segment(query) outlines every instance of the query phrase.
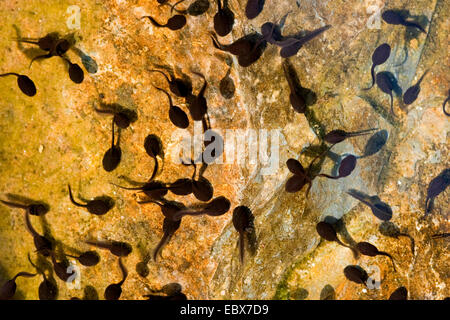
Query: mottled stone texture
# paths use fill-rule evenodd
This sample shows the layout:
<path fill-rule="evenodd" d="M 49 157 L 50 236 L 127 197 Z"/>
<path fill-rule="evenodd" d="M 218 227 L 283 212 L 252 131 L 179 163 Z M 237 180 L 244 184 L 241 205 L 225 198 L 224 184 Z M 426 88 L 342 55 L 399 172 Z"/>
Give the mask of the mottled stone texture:
<path fill-rule="evenodd" d="M 262 14 L 249 22 L 244 15 L 245 0 L 229 0 L 236 19 L 233 33 L 219 40 L 225 44 L 253 31 L 259 31 L 262 23 L 279 19 L 288 12 L 284 33 L 289 34 L 330 24 L 332 28 L 305 46 L 290 61 L 296 68 L 302 85 L 317 93 L 317 101 L 305 115 L 294 112 L 288 101 L 289 87 L 284 77 L 278 48 L 269 45 L 259 61 L 247 68 L 239 67 L 234 57 L 231 74 L 236 86 L 236 95 L 228 101 L 219 95 L 219 82 L 227 73 L 226 55 L 213 47 L 210 38 L 216 6 L 214 2 L 204 16 L 188 17 L 187 27 L 175 32 L 153 27 L 148 20 L 138 20 L 142 15 L 152 15 L 161 22 L 170 18 L 169 7 L 158 7 L 156 0 L 58 1 L 7 1 L 0 3 L 1 26 L 0 71 L 28 74 L 35 82 L 38 90 L 36 97 L 29 98 L 20 93 L 13 78 L 1 78 L 0 139 L 0 191 L 48 201 L 52 210 L 42 219 L 31 217 L 35 227 L 63 243 L 67 252 L 89 249 L 80 241 L 91 237 L 127 241 L 133 245 L 133 253 L 124 260 L 131 273 L 123 287 L 122 299 L 141 299 L 148 288 L 158 288 L 169 282 L 179 282 L 189 299 L 319 299 L 322 289 L 328 284 L 334 288 L 337 299 L 384 299 L 400 285 L 407 287 L 411 299 L 441 299 L 450 295 L 448 239 L 430 240 L 431 234 L 449 232 L 448 190 L 437 197 L 432 215 L 423 220 L 427 184 L 448 165 L 448 118 L 441 112 L 450 79 L 448 51 L 450 2 L 441 0 L 389 1 L 388 8 L 408 9 L 424 25 L 428 20 L 427 35 L 381 22 L 380 30 L 367 28 L 369 1 L 296 1 L 267 1 Z M 154 163 L 144 152 L 143 139 L 150 133 L 159 134 L 166 150 L 174 146 L 170 136 L 175 128 L 169 121 L 167 98 L 151 86 L 168 87 L 161 75 L 148 71 L 158 65 L 171 66 L 178 75 L 199 71 L 206 75 L 208 83 L 206 94 L 213 129 L 281 129 L 280 168 L 275 175 L 261 176 L 261 165 L 215 164 L 207 169 L 205 176 L 213 182 L 215 196 L 224 195 L 233 202 L 230 212 L 220 217 L 187 217 L 157 263 L 149 261 L 150 276 L 142 279 L 135 271 L 135 265 L 154 248 L 162 235 L 162 214 L 156 205 L 137 205 L 134 192 L 118 189 L 109 183 L 126 183 L 118 177 L 122 174 L 140 182 L 149 179 Z M 389 139 L 381 151 L 360 161 L 352 175 L 341 180 L 315 179 L 309 198 L 305 200 L 305 189 L 295 194 L 284 193 L 284 184 L 289 174 L 285 164 L 287 158 L 296 157 L 306 166 L 312 158 L 300 153 L 304 147 L 320 144 L 318 133 L 335 129 L 358 130 L 372 127 L 388 130 Z M 80 86 L 71 82 L 62 59 L 54 58 L 38 62 L 28 69 L 29 58 L 11 39 L 17 35 L 13 25 L 19 28 L 22 36 L 38 37 L 54 31 L 64 34 L 75 32 L 78 47 L 97 61 L 98 73 L 87 75 Z M 26 232 L 23 212 L 0 205 L 0 283 L 21 271 L 32 271 L 25 254 L 34 250 L 31 236 Z M 371 54 L 384 41 L 392 46 L 391 58 L 376 70 L 393 72 L 404 90 L 417 81 L 425 70 L 429 69 L 417 102 L 407 107 L 394 95 L 395 116 L 390 113 L 388 96 L 375 87 L 369 91 L 362 91 L 370 82 Z M 139 120 L 121 134 L 122 162 L 116 171 L 107 174 L 102 168 L 101 160 L 110 143 L 111 118 L 94 113 L 93 108 L 99 100 L 99 93 L 103 93 L 107 103 L 115 102 L 137 111 Z M 387 257 L 353 257 L 351 251 L 334 243 L 320 241 L 314 225 L 326 216 L 342 217 L 347 233 L 339 237 L 348 243 L 367 241 L 392 254 L 397 264 L 396 273 Z M 378 231 L 379 222 L 368 208 L 345 193 L 350 187 L 378 197 L 393 207 L 392 221 L 416 239 L 416 253 L 412 256 L 407 238 L 394 239 L 385 237 Z M 81 289 L 68 289 L 59 279 L 60 298 L 82 297 L 85 285 L 95 286 L 101 299 L 107 284 L 120 281 L 121 275 L 116 258 L 101 250 L 101 263 L 93 268 L 82 268 Z M 240 266 L 237 243 L 238 235 L 231 223 L 232 208 L 242 204 L 249 206 L 255 215 L 258 249 L 255 256 L 245 255 L 245 264 Z M 70 182 L 76 195 L 88 199 L 105 194 L 117 200 L 114 209 L 105 216 L 95 217 L 70 204 L 66 185 Z M 378 266 L 382 281 L 380 290 L 370 290 L 344 279 L 343 267 L 356 263 L 370 270 Z M 167 154 L 159 180 L 170 181 L 192 175 L 192 168 L 176 165 Z M 347 139 L 332 150 L 338 154 L 362 154 L 368 137 Z M 37 299 L 38 277 L 31 279 L 19 278 L 16 298 Z M 68 5 L 78 5 L 81 9 L 81 30 L 69 30 L 66 24 Z M 334 163 L 327 157 L 321 171 L 330 173 Z M 203 85 L 200 77 L 192 76 L 195 93 Z M 71 60 L 81 64 L 78 56 L 69 50 Z M 191 205 L 196 200 L 190 195 L 182 200 Z M 183 100 L 173 97 L 176 104 L 183 106 Z M 383 8 L 385 0 L 376 4 Z"/>

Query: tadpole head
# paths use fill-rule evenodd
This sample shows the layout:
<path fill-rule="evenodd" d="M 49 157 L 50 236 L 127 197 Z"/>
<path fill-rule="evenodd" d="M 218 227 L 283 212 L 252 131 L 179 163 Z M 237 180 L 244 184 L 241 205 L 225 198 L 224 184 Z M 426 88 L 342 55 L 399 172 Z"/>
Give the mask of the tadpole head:
<path fill-rule="evenodd" d="M 19 75 L 17 79 L 17 82 L 20 89 L 26 95 L 31 97 L 35 95 L 37 91 L 34 83 L 28 76 L 24 75 Z"/>
<path fill-rule="evenodd" d="M 162 156 L 163 154 L 163 150 L 162 143 L 161 139 L 157 136 L 153 134 L 149 134 L 145 139 L 144 143 L 144 147 L 147 153 L 150 157 L 155 158 L 158 156 Z"/>

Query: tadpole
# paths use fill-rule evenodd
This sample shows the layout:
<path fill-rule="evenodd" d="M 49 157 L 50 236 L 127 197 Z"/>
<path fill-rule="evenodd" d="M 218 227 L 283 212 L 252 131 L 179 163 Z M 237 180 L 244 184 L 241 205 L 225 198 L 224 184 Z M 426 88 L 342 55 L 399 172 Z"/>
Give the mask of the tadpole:
<path fill-rule="evenodd" d="M 174 9 L 177 13 L 182 14 L 187 14 L 191 16 L 198 16 L 203 14 L 207 12 L 210 6 L 209 0 L 196 0 L 188 6 L 188 8 L 184 10 L 178 10 L 174 8 L 180 3 L 184 2 L 186 0 L 181 0 L 171 6 L 171 13 Z"/>
<path fill-rule="evenodd" d="M 419 24 L 413 21 L 407 21 L 400 13 L 395 10 L 387 10 L 383 12 L 381 16 L 384 21 L 389 24 L 394 25 L 402 25 L 408 27 L 413 27 L 418 29 L 422 32 L 426 34 L 426 32 L 424 28 Z"/>
<path fill-rule="evenodd" d="M 114 139 L 115 141 L 114 134 L 114 126 L 115 122 L 113 118 L 112 125 L 112 139 L 111 148 L 108 149 L 104 155 L 102 162 L 103 167 L 105 171 L 110 172 L 117 168 L 117 167 L 120 163 L 122 154 L 122 151 L 120 147 L 120 127 L 119 130 L 119 135 L 117 139 L 117 144 L 115 144 Z"/>
<path fill-rule="evenodd" d="M 173 31 L 179 30 L 179 29 L 183 28 L 186 24 L 186 17 L 183 15 L 177 14 L 168 19 L 167 23 L 165 24 L 161 24 L 154 19 L 153 17 L 149 16 L 145 16 L 141 17 L 141 19 L 146 18 L 148 18 L 155 27 L 161 27 L 168 28 Z"/>
<path fill-rule="evenodd" d="M 53 249 L 53 243 L 44 236 L 41 236 L 33 227 L 30 221 L 29 214 L 28 210 L 25 214 L 25 218 L 27 229 L 32 236 L 33 238 L 34 244 L 36 248 L 36 251 L 46 257 L 48 257 L 52 251 Z"/>
<path fill-rule="evenodd" d="M 223 0 L 223 7 L 222 4 L 222 0 L 216 0 L 218 7 L 218 12 L 215 14 L 213 19 L 215 32 L 220 36 L 224 37 L 231 32 L 234 24 L 234 20 L 235 16 L 233 12 L 230 9 L 228 5 L 228 0 Z"/>
<path fill-rule="evenodd" d="M 394 271 L 396 271 L 396 269 L 393 257 L 388 253 L 381 251 L 380 251 L 373 245 L 368 242 L 358 242 L 356 246 L 359 252 L 363 255 L 374 257 L 380 255 L 389 257 L 393 265 Z"/>
<path fill-rule="evenodd" d="M 392 210 L 388 204 L 384 202 L 382 202 L 378 196 L 370 196 L 366 195 L 359 191 L 354 189 L 350 189 L 346 192 L 353 197 L 371 208 L 373 214 L 379 219 L 383 221 L 389 221 L 392 217 Z"/>
<path fill-rule="evenodd" d="M 235 87 L 233 79 L 230 76 L 231 69 L 232 67 L 230 66 L 225 76 L 221 79 L 219 87 L 221 95 L 226 99 L 231 99 L 234 95 L 235 91 Z"/>
<path fill-rule="evenodd" d="M 319 174 L 318 176 L 326 177 L 332 179 L 338 179 L 349 176 L 352 173 L 356 166 L 357 162 L 357 157 L 353 155 L 347 155 L 341 162 L 338 171 L 338 176 L 332 176 L 325 174 Z"/>
<path fill-rule="evenodd" d="M 79 261 L 82 265 L 87 267 L 94 266 L 98 264 L 100 260 L 100 258 L 99 254 L 95 251 L 87 251 L 77 256 L 65 254 L 68 256 L 74 258 Z"/>
<path fill-rule="evenodd" d="M 393 292 L 392 292 L 389 298 L 389 300 L 407 300 L 408 291 L 407 290 L 404 286 L 402 286 L 398 288 Z"/>
<path fill-rule="evenodd" d="M 343 141 L 347 138 L 353 137 L 370 134 L 372 131 L 379 129 L 377 128 L 370 128 L 372 129 L 368 129 L 357 131 L 351 132 L 347 132 L 343 130 L 339 129 L 333 130 L 328 133 L 324 136 L 323 140 L 329 143 L 335 144 Z"/>
<path fill-rule="evenodd" d="M 32 274 L 27 272 L 19 272 L 10 280 L 9 280 L 0 287 L 0 300 L 8 300 L 12 298 L 13 298 L 17 288 L 16 282 L 15 282 L 18 277 L 28 277 L 28 278 L 36 276 L 36 274 Z"/>
<path fill-rule="evenodd" d="M 153 252 L 153 258 L 155 262 L 157 260 L 157 256 L 165 245 L 169 242 L 174 233 L 179 229 L 181 223 L 181 219 L 177 220 L 170 219 L 166 217 L 163 222 L 163 236 Z"/>
<path fill-rule="evenodd" d="M 395 114 L 393 108 L 393 96 L 392 92 L 394 88 L 389 77 L 387 73 L 383 72 L 381 72 L 376 75 L 376 81 L 377 85 L 380 89 L 383 92 L 389 94 L 391 103 L 391 111 L 394 116 Z"/>
<path fill-rule="evenodd" d="M 66 260 L 61 261 L 63 262 L 57 262 L 54 251 L 52 251 L 50 255 L 51 256 L 51 260 L 53 264 L 53 268 L 55 272 L 55 273 L 62 281 L 67 282 L 67 281 L 75 272 L 75 270 L 72 270 L 72 272 L 68 273 L 69 267 L 68 269 L 69 265 Z"/>
<path fill-rule="evenodd" d="M 84 79 L 84 73 L 82 69 L 78 64 L 74 63 L 71 62 L 68 58 L 64 57 L 62 58 L 68 63 L 69 67 L 68 71 L 70 79 L 75 83 L 78 84 L 82 83 Z"/>
<path fill-rule="evenodd" d="M 357 256 L 357 254 L 355 250 L 352 246 L 349 246 L 340 241 L 334 228 L 331 224 L 324 221 L 320 221 L 316 226 L 316 230 L 320 237 L 328 241 L 334 241 L 338 243 L 338 244 L 347 248 L 351 249 L 354 255 Z"/>
<path fill-rule="evenodd" d="M 244 260 L 245 236 L 249 232 L 254 228 L 254 217 L 250 209 L 246 206 L 239 206 L 234 209 L 232 219 L 233 225 L 239 234 L 239 242 L 240 260 L 242 264 Z"/>
<path fill-rule="evenodd" d="M 248 19 L 253 19 L 257 17 L 262 11 L 264 7 L 265 1 L 266 0 L 248 0 L 245 9 L 245 14 Z"/>
<path fill-rule="evenodd" d="M 364 90 L 368 90 L 372 88 L 374 86 L 375 82 L 375 67 L 382 64 L 386 62 L 389 57 L 391 52 L 391 48 L 389 44 L 385 43 L 382 44 L 376 48 L 372 56 L 372 65 L 371 69 L 372 83 L 369 88 L 362 89 Z"/>
<path fill-rule="evenodd" d="M 0 77 L 9 76 L 9 75 L 13 75 L 17 77 L 17 83 L 21 91 L 26 95 L 31 97 L 35 95 L 37 91 L 34 83 L 28 76 L 15 73 L 5 73 L 0 75 Z"/>
<path fill-rule="evenodd" d="M 415 250 L 415 241 L 413 237 L 406 233 L 402 233 L 398 227 L 393 223 L 388 221 L 384 221 L 380 224 L 379 229 L 380 233 L 385 236 L 392 237 L 398 239 L 398 237 L 406 237 L 410 239 L 411 245 L 411 251 L 414 256 Z"/>
<path fill-rule="evenodd" d="M 37 202 L 28 204 L 17 203 L 3 200 L 0 200 L 0 202 L 12 208 L 17 208 L 22 209 L 29 213 L 31 215 L 38 216 L 42 216 L 46 214 L 49 210 L 49 206 L 46 204 L 41 202 Z"/>
<path fill-rule="evenodd" d="M 122 258 L 119 257 L 119 264 L 122 274 L 122 279 L 119 283 L 111 284 L 105 289 L 104 296 L 105 300 L 118 300 L 120 297 L 122 292 L 122 288 L 121 287 L 127 278 L 128 272 L 126 268 L 123 263 Z"/>
<path fill-rule="evenodd" d="M 417 98 L 421 90 L 420 85 L 422 81 L 428 72 L 430 70 L 426 70 L 417 83 L 406 90 L 403 96 L 403 103 L 404 101 L 405 105 L 409 105 L 413 103 Z"/>
<path fill-rule="evenodd" d="M 367 287 L 366 283 L 369 277 L 367 273 L 364 269 L 359 266 L 351 265 L 350 265 L 344 268 L 344 274 L 347 279 L 351 281 L 356 283 L 365 285 Z"/>
<path fill-rule="evenodd" d="M 38 267 L 33 263 L 31 259 L 30 254 L 28 254 L 28 259 L 31 265 L 35 268 L 38 273 L 42 274 L 43 278 L 43 280 L 40 284 L 38 290 L 39 300 L 56 300 L 58 295 L 58 288 L 54 280 L 52 281 L 47 278 L 44 271 Z"/>
<path fill-rule="evenodd" d="M 75 206 L 82 207 L 86 208 L 89 213 L 96 215 L 103 215 L 107 213 L 114 205 L 112 199 L 105 197 L 98 197 L 94 199 L 89 201 L 85 204 L 83 204 L 76 202 L 73 196 L 70 185 L 68 183 L 69 197 L 71 201 Z"/>
<path fill-rule="evenodd" d="M 197 95 L 190 94 L 186 98 L 187 105 L 192 119 L 195 121 L 201 121 L 205 115 L 207 111 L 207 101 L 204 95 L 207 87 L 207 83 L 206 79 L 203 74 L 195 72 L 192 73 L 202 78 L 204 82 L 202 87 Z"/>
<path fill-rule="evenodd" d="M 145 138 L 144 143 L 144 150 L 145 148 L 147 154 L 153 159 L 155 163 L 153 172 L 151 178 L 148 180 L 151 181 L 155 178 L 159 168 L 158 157 L 163 158 L 164 158 L 164 153 L 161 139 L 157 136 L 153 134 L 150 134 Z"/>
<path fill-rule="evenodd" d="M 129 255 L 132 251 L 132 246 L 129 244 L 125 242 L 115 241 L 114 240 L 110 241 L 90 240 L 83 241 L 90 245 L 92 245 L 98 248 L 103 249 L 109 250 L 113 255 L 120 257 L 124 257 Z"/>
<path fill-rule="evenodd" d="M 164 90 L 155 86 L 154 87 L 154 88 L 164 93 L 165 93 L 168 98 L 169 102 L 169 118 L 174 125 L 182 129 L 186 129 L 189 125 L 189 121 L 188 117 L 184 111 L 178 106 L 174 106 L 172 100 L 171 96 Z"/>
<path fill-rule="evenodd" d="M 429 183 L 427 191 L 427 195 L 425 205 L 425 216 L 431 212 L 434 204 L 434 199 L 440 194 L 445 191 L 450 184 L 450 168 L 445 169 L 436 177 Z"/>
<path fill-rule="evenodd" d="M 174 94 L 179 97 L 186 97 L 192 93 L 192 87 L 191 83 L 179 78 L 177 78 L 171 74 L 169 74 L 170 78 L 163 72 L 159 70 L 148 70 L 151 72 L 157 72 L 163 75 L 164 77 L 167 81 L 168 82 L 170 91 Z"/>

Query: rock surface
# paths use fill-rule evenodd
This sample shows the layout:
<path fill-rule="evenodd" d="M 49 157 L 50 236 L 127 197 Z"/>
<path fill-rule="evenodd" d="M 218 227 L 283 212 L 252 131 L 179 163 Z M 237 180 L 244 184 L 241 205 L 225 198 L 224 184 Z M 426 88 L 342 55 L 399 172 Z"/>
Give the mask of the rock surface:
<path fill-rule="evenodd" d="M 230 75 L 236 87 L 234 98 L 224 99 L 219 92 L 219 83 L 228 71 L 229 56 L 213 47 L 210 38 L 216 6 L 212 0 L 206 15 L 188 18 L 187 26 L 177 32 L 155 27 L 141 16 L 152 15 L 160 22 L 170 18 L 170 9 L 153 1 L 60 1 L 56 4 L 39 1 L 7 0 L 0 3 L 0 14 L 3 18 L 0 63 L 2 72 L 26 73 L 36 84 L 38 92 L 33 98 L 21 94 L 12 77 L 1 78 L 2 106 L 0 110 L 0 179 L 2 199 L 7 192 L 49 202 L 52 210 L 43 218 L 31 217 L 36 229 L 61 241 L 66 252 L 87 251 L 90 247 L 81 241 L 90 238 L 128 241 L 134 250 L 124 261 L 130 272 L 124 284 L 121 299 L 142 299 L 142 295 L 169 282 L 179 282 L 189 299 L 319 299 L 326 284 L 333 287 L 336 299 L 386 299 L 399 286 L 406 286 L 410 299 L 442 299 L 450 295 L 449 239 L 432 240 L 430 235 L 450 231 L 448 190 L 436 198 L 433 212 L 423 220 L 427 186 L 431 180 L 448 167 L 449 123 L 442 111 L 450 80 L 448 51 L 450 3 L 443 0 L 389 1 L 389 8 L 406 9 L 426 27 L 428 35 L 382 22 L 379 29 L 367 28 L 371 14 L 366 1 L 266 1 L 263 13 L 249 21 L 244 14 L 245 0 L 230 0 L 230 6 L 236 17 L 233 32 L 219 41 L 229 43 L 259 28 L 264 22 L 277 20 L 290 11 L 282 34 L 290 34 L 331 24 L 332 28 L 303 47 L 290 61 L 297 71 L 302 85 L 316 92 L 317 100 L 304 115 L 295 113 L 289 103 L 289 87 L 284 75 L 278 47 L 268 46 L 261 58 L 249 68 L 240 68 L 235 57 Z M 177 164 L 169 152 L 178 143 L 173 137 L 175 127 L 169 122 L 167 97 L 151 85 L 167 88 L 164 77 L 149 71 L 159 65 L 168 66 L 178 75 L 185 74 L 192 78 L 195 94 L 203 83 L 192 71 L 203 72 L 208 82 L 206 93 L 212 127 L 216 129 L 280 129 L 279 168 L 273 175 L 262 175 L 262 163 L 213 164 L 204 175 L 213 183 L 215 196 L 223 195 L 232 201 L 229 213 L 219 217 L 186 217 L 157 262 L 148 261 L 149 274 L 145 279 L 136 273 L 135 266 L 155 247 L 162 235 L 162 215 L 157 205 L 137 205 L 135 192 L 118 189 L 111 182 L 124 184 L 121 174 L 139 182 L 150 178 L 154 163 L 142 147 L 147 134 L 157 134 L 163 142 L 166 155 L 158 181 L 172 181 L 192 174 L 192 168 Z M 334 129 L 356 130 L 375 128 L 388 131 L 388 142 L 376 154 L 359 159 L 354 173 L 338 181 L 319 177 L 314 180 L 309 197 L 305 198 L 305 189 L 295 194 L 286 193 L 283 186 L 290 175 L 285 164 L 288 158 L 298 158 L 305 167 L 313 157 L 302 151 L 309 146 L 320 145 L 320 135 Z M 78 85 L 69 80 L 66 63 L 56 57 L 36 63 L 29 69 L 29 45 L 18 45 L 9 39 L 17 37 L 15 24 L 23 37 L 39 37 L 54 31 L 64 34 L 75 33 L 76 47 L 97 61 L 98 70 Z M 29 251 L 35 257 L 32 239 L 26 230 L 22 211 L 0 205 L 0 284 L 21 271 L 32 271 L 26 256 Z M 376 70 L 393 72 L 403 92 L 429 70 L 417 100 L 406 108 L 394 94 L 394 116 L 389 110 L 389 96 L 375 87 L 368 91 L 362 91 L 370 82 L 371 54 L 384 41 L 392 45 L 391 57 Z M 93 112 L 101 93 L 106 103 L 118 103 L 137 112 L 138 120 L 121 133 L 122 163 L 110 174 L 102 169 L 102 156 L 111 144 L 111 118 Z M 99 251 L 101 262 L 93 268 L 81 267 L 81 288 L 70 289 L 58 279 L 59 298 L 84 297 L 86 285 L 95 287 L 101 299 L 106 286 L 122 279 L 117 259 L 106 251 Z M 351 251 L 334 243 L 320 240 L 314 226 L 329 215 L 342 220 L 346 227 L 338 236 L 347 244 L 366 240 L 392 255 L 396 263 L 396 273 L 387 257 L 354 257 Z M 363 205 L 346 193 L 349 188 L 377 196 L 393 208 L 393 222 L 415 239 L 416 249 L 412 256 L 408 238 L 393 239 L 383 236 L 378 229 L 381 222 Z M 254 256 L 246 254 L 244 265 L 240 264 L 237 244 L 238 236 L 231 223 L 232 209 L 239 205 L 248 205 L 254 213 L 258 248 Z M 89 199 L 106 194 L 115 200 L 115 208 L 104 216 L 94 216 L 70 203 L 67 188 L 70 182 L 77 198 Z M 352 264 L 363 266 L 375 279 L 382 280 L 380 288 L 367 289 L 344 278 L 343 268 Z M 336 155 L 350 154 L 363 155 L 369 136 L 348 139 L 332 148 Z M 42 279 L 18 279 L 17 299 L 38 299 L 37 287 Z M 81 10 L 81 29 L 69 29 L 67 7 L 77 5 Z M 334 162 L 327 156 L 322 166 L 322 173 L 332 173 Z M 81 58 L 69 50 L 71 61 L 81 64 Z M 183 199 L 187 205 L 197 202 L 192 195 Z M 386 1 L 373 1 L 374 7 L 383 8 Z M 185 109 L 182 99 L 173 97 L 175 103 Z M 194 133 L 192 120 L 187 132 Z M 246 157 L 255 155 L 239 149 Z"/>

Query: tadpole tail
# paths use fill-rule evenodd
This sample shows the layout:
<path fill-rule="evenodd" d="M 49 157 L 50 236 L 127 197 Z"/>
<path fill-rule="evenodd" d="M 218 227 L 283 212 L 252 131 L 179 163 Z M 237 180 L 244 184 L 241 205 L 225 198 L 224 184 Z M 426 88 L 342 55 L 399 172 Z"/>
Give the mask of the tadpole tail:
<path fill-rule="evenodd" d="M 110 183 L 113 185 L 122 189 L 129 190 L 141 190 L 141 192 L 143 187 L 126 187 L 118 185 L 114 183 Z"/>
<path fill-rule="evenodd" d="M 35 276 L 38 274 L 34 274 L 26 272 L 20 272 L 14 276 L 12 280 L 14 281 L 19 277 L 26 277 L 30 278 Z"/>
<path fill-rule="evenodd" d="M 185 1 L 186 0 L 181 0 L 175 3 L 176 4 L 171 5 L 171 10 L 170 12 L 172 15 L 173 11 L 176 11 L 178 13 L 182 14 L 186 14 L 187 12 L 187 10 L 179 10 L 175 8 L 177 5 Z M 170 6 L 170 4 L 166 4 Z"/>
<path fill-rule="evenodd" d="M 240 261 L 242 265 L 244 261 L 244 236 L 243 232 L 239 232 L 239 245 L 240 257 Z"/>
<path fill-rule="evenodd" d="M 154 169 L 152 173 L 151 178 L 150 177 L 149 182 L 150 182 L 151 180 L 152 182 L 155 177 L 157 173 L 159 168 L 159 164 L 157 158 L 158 157 L 154 157 L 154 163 L 155 161 Z"/>
<path fill-rule="evenodd" d="M 144 16 L 139 19 L 148 18 L 154 26 L 159 27 L 165 27 L 165 25 L 163 25 L 157 22 L 153 17 L 149 16 Z"/>
<path fill-rule="evenodd" d="M 117 284 L 120 286 L 124 283 L 128 275 L 128 271 L 124 264 L 123 263 L 122 259 L 123 258 L 119 257 L 119 265 L 123 276 L 122 280 Z"/>
<path fill-rule="evenodd" d="M 106 242 L 102 241 L 85 240 L 84 242 L 87 244 L 92 245 L 99 248 L 104 249 L 110 249 L 110 244 Z"/>
<path fill-rule="evenodd" d="M 349 245 L 344 244 L 340 239 L 339 241 L 339 237 L 338 239 L 336 235 L 336 242 L 340 245 L 348 248 L 352 250 L 354 257 L 357 258 L 358 256 L 358 251 L 353 247 Z"/>
<path fill-rule="evenodd" d="M 426 34 L 427 34 L 426 30 L 419 24 L 415 22 L 409 21 L 404 21 L 405 25 L 405 26 L 410 27 L 414 27 L 418 29 L 422 32 Z"/>
<path fill-rule="evenodd" d="M 390 258 L 391 261 L 393 265 L 394 271 L 398 271 L 396 270 L 396 266 L 393 258 L 390 254 L 385 252 L 379 251 L 378 253 L 379 255 L 388 256 L 386 257 Z"/>
<path fill-rule="evenodd" d="M 400 233 L 399 236 L 403 236 L 409 238 L 411 243 L 411 251 L 414 256 L 415 253 L 415 241 L 413 237 L 408 234 L 404 233 Z"/>
<path fill-rule="evenodd" d="M 435 239 L 445 238 L 450 236 L 450 233 L 444 233 L 440 234 L 431 235 L 433 236 L 430 238 Z"/>
<path fill-rule="evenodd" d="M 445 107 L 447 103 L 450 99 L 450 98 L 448 98 L 443 102 L 443 106 L 442 106 L 444 114 L 447 116 L 450 116 L 450 113 L 446 112 Z"/>
<path fill-rule="evenodd" d="M 215 34 L 211 32 L 211 37 L 213 44 L 213 46 L 217 49 L 224 51 L 227 51 L 224 46 L 224 45 L 221 44 L 218 40 L 216 35 Z"/>
<path fill-rule="evenodd" d="M 100 109 L 94 108 L 94 110 L 98 113 L 113 114 L 114 114 L 114 112 L 110 110 Z"/>
<path fill-rule="evenodd" d="M 325 174 L 320 174 L 317 176 L 325 177 L 331 179 L 335 179 L 335 180 L 340 178 L 339 174 L 338 176 L 332 176 Z"/>
<path fill-rule="evenodd" d="M 77 206 L 82 207 L 87 207 L 87 205 L 79 204 L 81 203 L 76 202 L 73 196 L 71 189 L 70 184 L 68 184 L 69 196 L 72 203 Z"/>
<path fill-rule="evenodd" d="M 153 255 L 153 259 L 156 263 L 157 259 L 157 256 L 165 245 L 170 241 L 171 235 L 167 233 L 164 233 L 164 234 L 154 251 Z"/>
<path fill-rule="evenodd" d="M 19 74 L 15 73 L 3 73 L 5 74 L 1 74 L 0 77 L 5 77 L 6 76 L 13 75 L 19 77 Z"/>
<path fill-rule="evenodd" d="M 371 129 L 360 130 L 362 131 L 349 132 L 345 135 L 348 137 L 352 137 L 356 136 L 369 134 L 374 131 L 378 130 L 378 128 L 369 128 Z"/>
<path fill-rule="evenodd" d="M 374 86 L 375 82 L 375 66 L 376 65 L 372 64 L 371 71 L 372 82 L 370 86 L 371 87 L 365 88 L 361 89 L 365 91 L 372 89 L 371 88 Z"/>
<path fill-rule="evenodd" d="M 35 236 L 40 237 L 40 236 L 37 232 L 33 227 L 31 223 L 29 217 L 29 215 L 28 210 L 25 215 L 26 224 L 27 228 L 34 238 Z"/>
<path fill-rule="evenodd" d="M 35 57 L 30 61 L 29 67 L 30 69 L 34 61 L 41 60 L 43 59 L 52 57 L 52 55 L 50 54 L 45 54 L 47 55 L 42 55 Z"/>
<path fill-rule="evenodd" d="M 173 102 L 171 97 L 169 93 L 163 89 L 160 88 L 153 85 L 154 88 L 164 93 L 165 93 L 166 97 L 167 96 L 169 100 L 169 104 L 172 108 L 173 104 Z"/>
<path fill-rule="evenodd" d="M 28 207 L 25 205 L 17 203 L 15 203 L 3 200 L 0 200 L 0 202 L 10 207 L 15 208 L 25 209 L 25 211 Z"/>

